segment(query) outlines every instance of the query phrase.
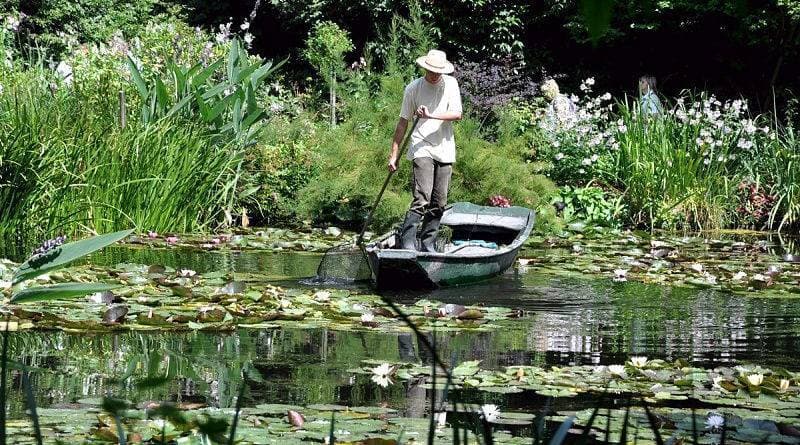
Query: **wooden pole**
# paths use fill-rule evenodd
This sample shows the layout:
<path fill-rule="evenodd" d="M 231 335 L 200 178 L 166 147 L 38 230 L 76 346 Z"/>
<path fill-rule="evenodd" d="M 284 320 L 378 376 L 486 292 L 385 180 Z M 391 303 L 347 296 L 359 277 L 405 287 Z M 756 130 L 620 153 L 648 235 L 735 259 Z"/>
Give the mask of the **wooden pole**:
<path fill-rule="evenodd" d="M 125 94 L 123 90 L 119 91 L 120 115 L 120 124 L 122 129 L 126 128 L 127 120 L 127 116 L 126 103 Z"/>

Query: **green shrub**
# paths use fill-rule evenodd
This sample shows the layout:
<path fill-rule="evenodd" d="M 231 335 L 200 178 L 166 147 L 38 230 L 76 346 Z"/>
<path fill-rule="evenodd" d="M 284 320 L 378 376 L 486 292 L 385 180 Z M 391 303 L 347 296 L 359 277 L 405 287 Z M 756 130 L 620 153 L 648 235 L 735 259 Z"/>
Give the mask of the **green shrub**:
<path fill-rule="evenodd" d="M 317 125 L 307 113 L 294 116 L 283 114 L 274 117 L 267 122 L 257 145 L 248 151 L 245 169 L 247 176 L 243 181 L 259 188 L 256 193 L 241 202 L 249 209 L 249 214 L 255 216 L 250 220 L 255 224 L 275 225 L 279 223 L 288 224 L 298 222 L 297 203 L 300 191 L 320 172 L 316 154 L 312 149 L 317 142 Z"/>
<path fill-rule="evenodd" d="M 560 191 L 559 197 L 555 199 L 563 203 L 562 216 L 566 223 L 580 221 L 589 224 L 614 228 L 620 227 L 624 209 L 621 196 L 608 193 L 601 188 L 592 186 L 580 187 L 564 186 Z"/>
<path fill-rule="evenodd" d="M 223 198 L 220 192 L 233 176 L 235 164 L 241 155 L 225 146 L 214 143 L 207 131 L 185 122 L 166 121 L 148 126 L 131 124 L 124 131 L 101 115 L 91 113 L 77 96 L 63 87 L 53 96 L 36 76 L 26 81 L 24 76 L 18 75 L 20 83 L 7 84 L 0 106 L 0 150 L 0 225 L 38 236 L 65 224 L 60 230 L 73 234 L 78 227 L 103 232 L 129 226 L 165 231 L 189 231 L 206 227 L 218 220 Z"/>
<path fill-rule="evenodd" d="M 222 220 L 224 206 L 247 190 L 239 180 L 242 175 L 238 167 L 243 160 L 241 145 L 231 146 L 232 139 L 223 140 L 206 126 L 187 120 L 166 119 L 145 126 L 133 118 L 125 129 L 120 128 L 116 84 L 112 81 L 119 72 L 117 68 L 110 69 L 91 89 L 77 81 L 61 83 L 41 59 L 25 68 L 23 64 L 14 64 L 13 69 L 0 71 L 0 82 L 4 90 L 0 98 L 0 199 L 0 226 L 37 236 L 56 229 L 69 233 L 87 229 L 100 232 L 133 225 L 160 231 L 190 231 L 212 227 Z"/>
<path fill-rule="evenodd" d="M 344 69 L 344 54 L 354 49 L 353 45 L 348 32 L 341 29 L 336 23 L 325 21 L 316 24 L 306 43 L 306 48 L 303 53 L 304 57 L 313 65 L 319 75 L 329 87 L 330 120 L 332 125 L 336 125 L 336 87 L 337 79 L 342 73 Z"/>
<path fill-rule="evenodd" d="M 0 4 L 3 10 L 17 10 L 26 14 L 28 23 L 23 23 L 22 30 L 32 38 L 36 45 L 48 48 L 55 54 L 60 54 L 68 49 L 69 39 L 65 39 L 65 34 L 78 37 L 80 43 L 104 42 L 109 40 L 114 34 L 121 33 L 126 36 L 138 35 L 151 16 L 165 11 L 160 0 L 130 0 L 122 2 L 113 0 L 74 0 L 16 1 L 2 0 Z"/>

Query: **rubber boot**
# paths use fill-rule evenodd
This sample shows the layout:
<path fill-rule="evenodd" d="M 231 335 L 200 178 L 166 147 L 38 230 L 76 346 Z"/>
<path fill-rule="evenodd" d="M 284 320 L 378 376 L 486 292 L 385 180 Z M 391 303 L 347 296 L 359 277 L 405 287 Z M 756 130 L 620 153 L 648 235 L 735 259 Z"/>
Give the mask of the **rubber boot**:
<path fill-rule="evenodd" d="M 414 212 L 407 212 L 403 223 L 398 232 L 399 244 L 399 249 L 413 250 L 417 250 L 417 226 L 421 219 L 421 215 Z"/>
<path fill-rule="evenodd" d="M 434 216 L 430 214 L 426 214 L 423 223 L 420 235 L 421 243 L 421 251 L 428 252 L 436 252 L 436 241 L 441 219 L 441 216 Z"/>

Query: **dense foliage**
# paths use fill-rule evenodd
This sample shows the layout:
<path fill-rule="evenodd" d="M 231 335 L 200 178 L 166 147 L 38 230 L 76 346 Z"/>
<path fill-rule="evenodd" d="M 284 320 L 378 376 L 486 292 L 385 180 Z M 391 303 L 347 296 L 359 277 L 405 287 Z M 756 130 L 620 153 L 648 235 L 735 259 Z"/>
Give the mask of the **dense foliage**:
<path fill-rule="evenodd" d="M 0 10 L 24 12 L 25 18 L 20 25 L 26 37 L 61 51 L 66 35 L 76 35 L 81 42 L 102 42 L 118 32 L 132 38 L 152 14 L 168 11 L 183 16 L 194 25 L 216 28 L 233 20 L 235 27 L 246 21 L 251 22 L 254 48 L 266 58 L 279 59 L 290 56 L 300 60 L 300 52 L 310 31 L 319 22 L 330 21 L 349 31 L 356 48 L 354 59 L 367 47 L 377 56 L 381 46 L 369 45 L 386 35 L 395 14 L 405 15 L 419 3 L 421 18 L 430 25 L 430 35 L 459 60 L 496 61 L 512 56 L 537 72 L 543 67 L 551 72 L 567 74 L 575 87 L 581 78 L 595 76 L 613 91 L 632 91 L 637 76 L 646 71 L 663 80 L 663 89 L 673 95 L 686 88 L 702 88 L 718 94 L 746 94 L 759 109 L 771 109 L 772 86 L 780 96 L 798 87 L 800 36 L 800 13 L 795 1 L 773 0 L 763 2 L 662 0 L 603 2 L 583 2 L 579 0 L 550 0 L 528 4 L 507 0 L 458 0 L 446 2 L 418 2 L 414 0 L 320 0 L 312 2 L 295 0 L 241 2 L 228 0 L 212 2 L 193 0 L 138 0 L 120 3 L 107 0 L 69 0 L 37 1 L 1 0 Z M 594 18 L 604 15 L 606 10 L 582 11 L 581 4 L 611 4 L 608 27 L 594 40 L 586 29 L 596 29 Z"/>
<path fill-rule="evenodd" d="M 398 0 L 227 3 L 135 1 L 115 10 L 102 1 L 18 3 L 4 1 L 9 10 L 0 29 L 3 65 L 0 69 L 0 227 L 24 226 L 35 231 L 110 230 L 131 224 L 160 231 L 210 229 L 231 224 L 297 224 L 303 221 L 358 225 L 386 175 L 386 159 L 404 85 L 418 75 L 412 60 L 432 47 L 443 47 L 454 61 L 467 108 L 464 120 L 456 125 L 458 156 L 450 200 L 535 206 L 547 231 L 578 220 L 600 225 L 690 229 L 736 227 L 786 229 L 800 222 L 800 197 L 796 169 L 798 149 L 793 127 L 794 101 L 781 99 L 796 68 L 798 10 L 790 1 L 758 6 L 740 3 L 620 2 L 610 11 L 608 27 L 585 19 L 576 0 L 523 5 L 502 0 L 433 3 Z M 615 91 L 631 90 L 636 76 L 646 70 L 657 74 L 665 91 L 694 87 L 673 100 L 663 96 L 663 112 L 643 114 L 636 99 Z M 398 219 L 410 201 L 407 167 L 396 177 L 378 210 L 375 228 L 384 228 Z M 707 57 L 705 45 L 721 45 L 716 33 L 724 31 L 728 38 L 721 54 L 731 82 L 723 84 L 693 57 Z M 549 73 L 555 73 L 564 90 L 551 102 L 539 93 Z M 753 75 L 750 65 L 734 66 L 732 60 L 746 60 L 756 50 L 771 69 Z M 774 113 L 764 113 L 763 92 L 775 85 Z M 674 54 L 690 32 L 701 44 L 684 54 Z M 289 56 L 271 63 L 257 54 Z M 748 94 L 752 100 L 702 89 Z M 738 82 L 746 77 L 759 91 L 748 90 Z M 658 57 L 641 57 L 657 50 Z"/>

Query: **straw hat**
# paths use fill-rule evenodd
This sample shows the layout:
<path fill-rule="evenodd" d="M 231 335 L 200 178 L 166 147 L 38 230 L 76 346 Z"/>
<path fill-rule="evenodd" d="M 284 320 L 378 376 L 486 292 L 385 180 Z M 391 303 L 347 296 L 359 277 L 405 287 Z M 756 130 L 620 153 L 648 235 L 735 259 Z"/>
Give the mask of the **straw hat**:
<path fill-rule="evenodd" d="M 416 59 L 416 63 L 423 68 L 429 71 L 442 74 L 448 74 L 453 72 L 454 68 L 453 64 L 447 61 L 445 52 L 436 49 L 432 49 L 426 55 Z"/>

